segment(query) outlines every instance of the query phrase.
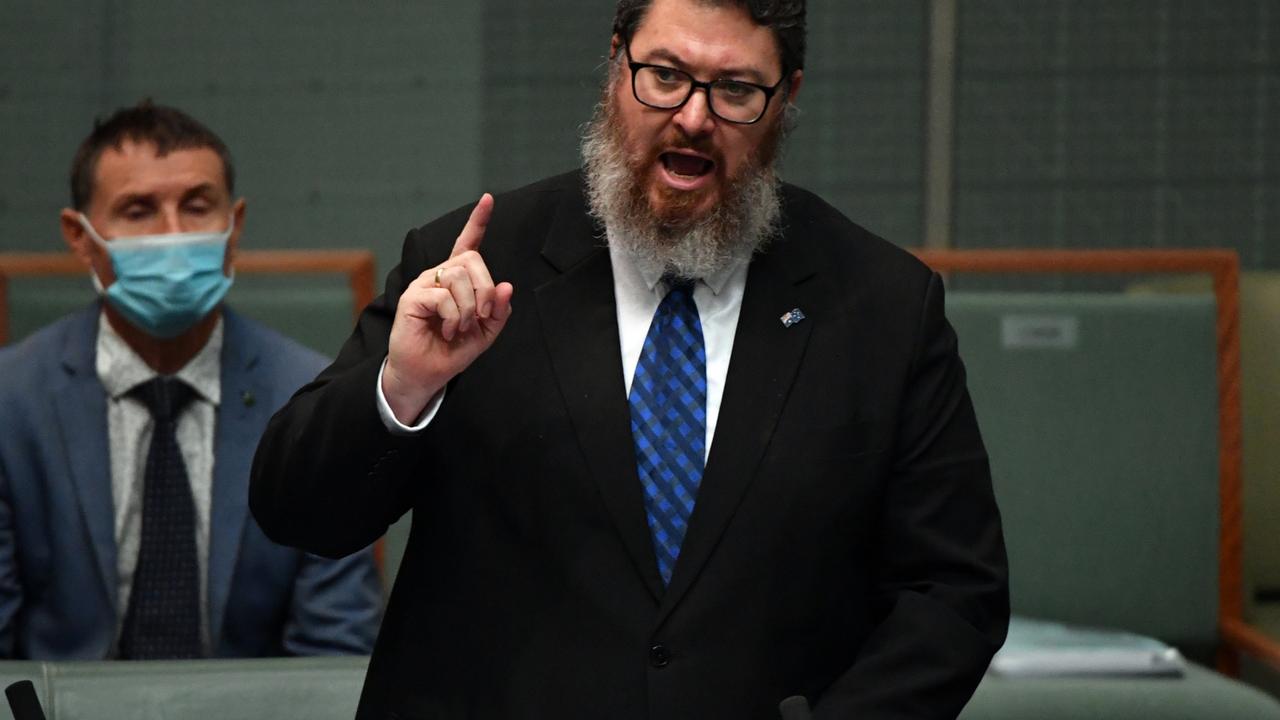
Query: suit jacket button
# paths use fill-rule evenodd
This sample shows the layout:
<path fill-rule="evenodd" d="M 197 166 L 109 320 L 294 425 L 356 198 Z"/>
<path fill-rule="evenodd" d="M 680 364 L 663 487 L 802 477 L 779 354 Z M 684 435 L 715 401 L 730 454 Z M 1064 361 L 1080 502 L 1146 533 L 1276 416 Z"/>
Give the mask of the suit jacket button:
<path fill-rule="evenodd" d="M 669 664 L 671 657 L 669 650 L 663 644 L 656 644 L 651 647 L 649 652 L 650 662 L 653 667 L 660 668 L 667 666 Z"/>

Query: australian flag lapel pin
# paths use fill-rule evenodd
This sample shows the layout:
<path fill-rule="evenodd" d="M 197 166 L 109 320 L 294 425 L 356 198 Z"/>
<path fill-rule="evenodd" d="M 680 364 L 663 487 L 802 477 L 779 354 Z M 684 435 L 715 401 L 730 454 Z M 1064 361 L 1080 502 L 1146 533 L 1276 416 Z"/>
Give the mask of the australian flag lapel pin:
<path fill-rule="evenodd" d="M 797 307 L 783 314 L 779 319 L 785 328 L 790 328 L 806 319 L 805 314 Z"/>

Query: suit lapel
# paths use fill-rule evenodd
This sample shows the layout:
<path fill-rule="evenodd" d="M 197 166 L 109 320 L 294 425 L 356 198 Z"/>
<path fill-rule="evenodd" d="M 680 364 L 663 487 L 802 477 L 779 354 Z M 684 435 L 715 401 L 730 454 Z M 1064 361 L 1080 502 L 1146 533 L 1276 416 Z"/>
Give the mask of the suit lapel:
<path fill-rule="evenodd" d="M 97 376 L 95 366 L 97 329 L 100 306 L 96 303 L 68 328 L 62 363 L 67 382 L 54 391 L 54 403 L 59 423 L 64 457 L 68 458 L 71 479 L 92 546 L 105 594 L 114 610 L 119 613 L 117 591 L 117 550 L 115 538 L 114 503 L 111 480 L 105 392 Z"/>
<path fill-rule="evenodd" d="M 811 280 L 818 264 L 803 240 L 779 240 L 769 251 L 754 258 L 750 268 L 710 455 L 670 586 L 663 597 L 658 619 L 661 623 L 688 590 L 709 559 L 753 479 L 777 423 L 823 303 L 818 298 L 818 283 Z M 810 317 L 790 327 L 783 326 L 781 316 L 797 307 Z"/>
<path fill-rule="evenodd" d="M 535 289 L 537 307 L 555 373 L 589 469 L 614 524 L 645 585 L 660 604 L 658 623 L 670 613 L 702 571 L 746 492 L 769 443 L 822 306 L 818 282 L 811 281 L 819 264 L 803 238 L 781 239 L 751 263 L 715 435 L 696 504 L 670 586 L 664 590 L 658 572 L 636 467 L 629 412 L 623 384 L 611 261 L 600 230 L 592 224 L 581 200 L 561 203 L 542 254 L 562 274 Z M 810 317 L 791 327 L 784 326 L 780 316 L 798 307 Z"/>
<path fill-rule="evenodd" d="M 256 429 L 264 427 L 270 411 L 266 399 L 270 397 L 269 389 L 257 369 L 259 356 L 245 336 L 245 328 L 237 316 L 224 309 L 224 345 L 222 351 L 221 402 L 217 410 L 214 453 L 214 473 L 212 489 L 208 570 L 208 602 L 210 637 L 215 649 L 221 636 L 221 630 L 248 511 L 247 503 L 248 481 L 254 449 L 259 438 Z"/>
<path fill-rule="evenodd" d="M 561 274 L 535 290 L 538 312 L 557 380 L 590 472 L 596 482 L 603 501 L 636 568 L 656 602 L 663 594 L 644 510 L 643 495 L 636 468 L 629 413 L 621 371 L 621 359 L 611 262 L 605 243 L 587 215 L 582 203 L 562 202 L 542 254 Z"/>

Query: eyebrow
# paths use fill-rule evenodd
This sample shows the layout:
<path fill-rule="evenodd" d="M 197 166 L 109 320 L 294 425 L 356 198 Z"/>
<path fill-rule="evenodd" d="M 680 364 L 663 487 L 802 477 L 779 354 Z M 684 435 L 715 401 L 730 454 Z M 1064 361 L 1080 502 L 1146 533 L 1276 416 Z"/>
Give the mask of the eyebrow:
<path fill-rule="evenodd" d="M 181 199 L 183 201 L 199 196 L 216 196 L 216 187 L 211 183 L 206 182 L 189 189 L 182 194 Z"/>
<path fill-rule="evenodd" d="M 118 197 L 111 207 L 111 211 L 116 212 L 121 211 L 136 203 L 151 205 L 156 204 L 156 196 L 152 193 L 131 193 Z M 184 202 L 193 198 L 203 196 L 213 198 L 216 194 L 217 187 L 212 183 L 206 182 L 186 190 L 180 198 L 180 202 Z"/>
<path fill-rule="evenodd" d="M 742 80 L 763 85 L 768 85 L 767 78 L 759 71 L 752 68 L 721 68 L 714 80 L 726 79 L 731 80 Z M 684 69 L 688 66 L 673 52 L 664 48 L 658 48 L 648 52 L 645 56 L 650 59 L 670 63 L 678 69 Z"/>
<path fill-rule="evenodd" d="M 110 211 L 115 212 L 119 212 L 132 205 L 139 203 L 151 205 L 155 204 L 155 198 L 154 194 L 140 193 L 131 193 L 118 197 L 111 205 Z"/>

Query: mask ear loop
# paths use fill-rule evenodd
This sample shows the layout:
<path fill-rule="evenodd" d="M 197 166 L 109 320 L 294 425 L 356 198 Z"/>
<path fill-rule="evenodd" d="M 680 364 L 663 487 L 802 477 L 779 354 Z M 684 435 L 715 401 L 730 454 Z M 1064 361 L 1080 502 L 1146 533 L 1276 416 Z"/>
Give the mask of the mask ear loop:
<path fill-rule="evenodd" d="M 90 235 L 95 241 L 105 248 L 106 243 L 93 226 L 87 217 L 83 212 L 77 213 L 77 218 L 82 226 Z"/>
<path fill-rule="evenodd" d="M 81 225 L 86 231 L 94 242 L 110 257 L 110 253 L 106 243 L 98 233 L 86 216 L 81 212 L 76 214 Z M 99 297 L 105 297 L 106 293 L 106 289 L 95 270 L 91 267 L 89 271 L 90 278 L 95 291 Z"/>
<path fill-rule="evenodd" d="M 224 265 L 225 263 L 226 253 L 230 248 L 230 238 L 235 230 L 235 214 L 233 209 L 228 216 L 228 225 L 225 232 L 224 247 Z M 230 267 L 230 271 L 227 278 L 234 283 L 236 276 L 236 270 L 233 262 Z"/>

